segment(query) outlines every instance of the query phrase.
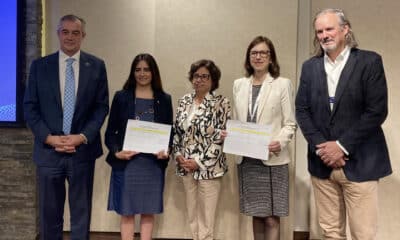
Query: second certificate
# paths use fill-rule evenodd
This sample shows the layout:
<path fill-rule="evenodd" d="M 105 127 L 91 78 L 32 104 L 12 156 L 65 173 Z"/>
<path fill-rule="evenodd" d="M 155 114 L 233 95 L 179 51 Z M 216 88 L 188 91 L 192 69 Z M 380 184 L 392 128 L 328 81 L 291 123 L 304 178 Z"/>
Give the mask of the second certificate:
<path fill-rule="evenodd" d="M 271 136 L 270 127 L 269 125 L 261 125 L 253 123 L 236 121 L 237 120 L 228 120 L 227 125 L 227 137 L 225 138 L 223 151 L 227 153 L 250 157 L 264 160 L 268 160 L 268 145 L 270 141 Z"/>

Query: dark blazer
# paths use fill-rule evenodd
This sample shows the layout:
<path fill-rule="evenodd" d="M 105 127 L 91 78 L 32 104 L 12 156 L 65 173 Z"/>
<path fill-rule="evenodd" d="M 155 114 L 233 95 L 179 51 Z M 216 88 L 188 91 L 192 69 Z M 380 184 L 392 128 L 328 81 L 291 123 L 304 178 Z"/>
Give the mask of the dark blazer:
<path fill-rule="evenodd" d="M 128 161 L 122 160 L 115 157 L 115 153 L 122 150 L 126 127 L 129 116 L 134 116 L 135 110 L 135 105 L 134 101 L 135 97 L 133 91 L 123 90 L 116 92 L 113 100 L 105 136 L 105 143 L 109 151 L 106 160 L 114 169 L 124 169 Z M 172 125 L 173 118 L 173 114 L 171 97 L 169 94 L 162 92 L 156 92 L 154 95 L 154 122 Z M 168 162 L 167 160 L 160 160 L 159 162 L 165 167 L 167 166 Z M 170 147 L 172 143 L 172 137 L 170 137 Z M 156 157 L 152 155 L 148 155 L 151 156 Z"/>
<path fill-rule="evenodd" d="M 299 87 L 296 99 L 296 117 L 299 125 L 308 143 L 308 169 L 311 175 L 321 178 L 329 178 L 332 168 L 326 166 L 315 153 L 316 145 L 328 141 L 338 140 L 349 153 L 349 159 L 344 167 L 344 171 L 348 180 L 358 182 L 378 179 L 392 173 L 385 137 L 381 126 L 385 120 L 388 112 L 387 99 L 387 86 L 381 57 L 373 52 L 356 49 L 352 49 L 348 60 L 341 74 L 335 97 L 335 102 L 332 112 L 329 105 L 327 79 L 324 67 L 324 57 L 313 57 L 303 64 Z"/>
<path fill-rule="evenodd" d="M 32 63 L 27 87 L 25 91 L 24 104 L 24 113 L 27 124 L 32 131 L 35 137 L 33 158 L 38 166 L 59 166 L 59 160 L 65 153 L 56 152 L 54 148 L 44 143 L 48 135 L 63 135 L 62 127 L 63 121 L 63 116 L 62 101 L 60 92 L 59 69 L 59 52 L 37 59 Z M 76 100 L 74 116 L 72 121 L 71 134 L 84 134 L 87 138 L 89 144 L 83 144 L 77 147 L 77 152 L 73 154 L 77 162 L 93 161 L 103 154 L 100 135 L 100 129 L 109 110 L 107 76 L 104 61 L 92 55 L 81 51 L 80 55 L 79 76 L 79 82 Z"/>

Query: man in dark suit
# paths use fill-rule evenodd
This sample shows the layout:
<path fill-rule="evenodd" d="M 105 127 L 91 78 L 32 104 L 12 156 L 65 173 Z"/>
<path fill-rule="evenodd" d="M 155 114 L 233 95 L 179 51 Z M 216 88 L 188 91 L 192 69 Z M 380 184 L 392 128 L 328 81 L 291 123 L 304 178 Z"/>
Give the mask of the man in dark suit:
<path fill-rule="evenodd" d="M 358 49 L 350 23 L 346 18 L 342 10 L 336 9 L 325 9 L 317 14 L 314 20 L 315 34 L 314 44 L 316 48 L 316 55 L 303 64 L 299 87 L 296 99 L 296 117 L 299 125 L 308 143 L 308 169 L 311 175 L 312 184 L 314 189 L 319 221 L 325 239 L 346 239 L 346 213 L 348 218 L 352 240 L 361 240 L 375 239 L 377 228 L 378 196 L 378 179 L 392 173 L 386 142 L 381 126 L 387 117 L 387 86 L 381 57 L 376 53 Z"/>
<path fill-rule="evenodd" d="M 80 50 L 81 44 L 85 36 L 85 24 L 84 20 L 74 15 L 66 15 L 60 19 L 57 31 L 61 49 L 55 53 L 36 60 L 32 63 L 24 100 L 24 112 L 26 121 L 35 137 L 33 158 L 37 166 L 37 173 L 39 184 L 40 239 L 62 240 L 64 206 L 66 194 L 65 179 L 69 185 L 68 192 L 71 220 L 71 238 L 76 240 L 89 239 L 92 194 L 95 160 L 103 153 L 101 144 L 100 129 L 109 110 L 108 101 L 108 91 L 106 71 L 104 61 Z"/>

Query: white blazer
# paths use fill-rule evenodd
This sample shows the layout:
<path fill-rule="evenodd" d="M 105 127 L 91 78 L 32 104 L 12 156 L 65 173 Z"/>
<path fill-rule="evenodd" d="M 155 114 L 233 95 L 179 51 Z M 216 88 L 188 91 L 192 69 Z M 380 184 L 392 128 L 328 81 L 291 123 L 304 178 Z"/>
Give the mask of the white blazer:
<path fill-rule="evenodd" d="M 257 123 L 265 125 L 267 124 L 271 126 L 273 135 L 272 138 L 273 141 L 279 141 L 281 146 L 281 151 L 278 156 L 270 153 L 268 161 L 263 161 L 264 165 L 269 165 L 269 166 L 286 164 L 290 162 L 290 154 L 287 147 L 295 132 L 296 128 L 294 113 L 293 91 L 291 81 L 285 78 L 279 77 L 275 79 L 268 74 L 266 77 L 264 84 L 266 84 L 260 91 L 260 100 L 257 112 Z M 249 91 L 252 86 L 252 76 L 241 78 L 234 81 L 233 90 L 233 118 L 245 122 L 247 121 L 248 108 L 249 104 Z M 243 157 L 239 156 L 235 159 L 239 165 L 242 161 Z"/>

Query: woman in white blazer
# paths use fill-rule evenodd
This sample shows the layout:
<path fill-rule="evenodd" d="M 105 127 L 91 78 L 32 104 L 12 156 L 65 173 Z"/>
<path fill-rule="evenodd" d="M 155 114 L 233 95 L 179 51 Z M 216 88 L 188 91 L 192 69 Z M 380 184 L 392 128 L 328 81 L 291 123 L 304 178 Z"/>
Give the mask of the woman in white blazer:
<path fill-rule="evenodd" d="M 245 63 L 246 77 L 241 78 L 234 81 L 233 92 L 234 118 L 244 122 L 254 122 L 258 124 L 270 125 L 272 129 L 272 140 L 268 146 L 269 152 L 269 161 L 237 156 L 240 200 L 240 209 L 243 214 L 253 217 L 253 231 L 255 240 L 263 239 L 279 239 L 279 233 L 280 217 L 288 216 L 289 202 L 288 198 L 289 188 L 289 175 L 288 164 L 290 160 L 290 154 L 287 147 L 295 132 L 296 128 L 294 115 L 293 92 L 291 80 L 280 77 L 280 69 L 273 44 L 269 39 L 263 36 L 258 36 L 248 45 Z"/>

